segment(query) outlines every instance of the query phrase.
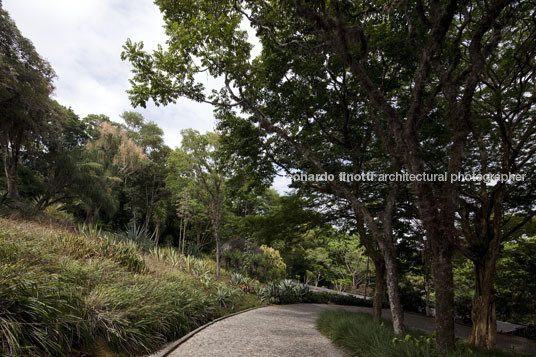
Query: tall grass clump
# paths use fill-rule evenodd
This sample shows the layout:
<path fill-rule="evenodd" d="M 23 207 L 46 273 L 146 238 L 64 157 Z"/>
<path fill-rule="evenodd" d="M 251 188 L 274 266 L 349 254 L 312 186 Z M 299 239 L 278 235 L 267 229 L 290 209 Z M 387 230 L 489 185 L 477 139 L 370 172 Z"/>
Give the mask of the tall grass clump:
<path fill-rule="evenodd" d="M 63 355 L 83 348 L 91 340 L 90 327 L 85 315 L 84 301 L 78 293 L 59 279 L 52 279 L 41 272 L 28 270 L 17 264 L 5 264 L 0 267 L 0 351 L 12 355 L 37 355 L 45 353 L 47 355 Z"/>
<path fill-rule="evenodd" d="M 138 246 L 132 241 L 126 241 L 119 239 L 114 234 L 107 232 L 103 232 L 98 226 L 84 225 L 78 227 L 78 235 L 70 234 L 60 234 L 58 237 L 63 249 L 77 258 L 91 258 L 96 256 L 109 258 L 135 272 L 142 272 L 145 268 L 144 260 Z"/>
<path fill-rule="evenodd" d="M 155 242 L 154 238 L 156 232 L 150 233 L 146 227 L 136 224 L 136 222 L 132 221 L 125 228 L 120 237 L 126 240 L 134 243 L 140 248 L 145 251 L 149 251 L 151 249 L 155 246 Z"/>
<path fill-rule="evenodd" d="M 456 350 L 448 354 L 439 354 L 435 347 L 435 336 L 418 330 L 409 330 L 404 337 L 395 337 L 390 322 L 384 321 L 381 325 L 374 323 L 370 314 L 364 313 L 354 313 L 341 309 L 335 310 L 324 310 L 319 316 L 316 323 L 318 329 L 336 345 L 342 348 L 351 356 L 370 357 L 462 357 L 470 356 L 477 357 L 506 357 L 515 355 L 505 352 L 484 350 L 457 340 Z"/>
<path fill-rule="evenodd" d="M 233 289 L 213 277 L 213 262 L 196 258 L 187 263 L 185 258 L 169 251 L 146 253 L 133 242 L 120 239 L 94 226 L 84 226 L 75 231 L 40 223 L 0 218 L 0 355 L 63 356 L 73 355 L 109 356 L 113 353 L 131 356 L 148 354 L 155 351 L 165 343 L 179 337 L 219 316 L 261 304 L 259 299 L 238 289 Z M 190 271 L 183 270 L 188 263 Z"/>

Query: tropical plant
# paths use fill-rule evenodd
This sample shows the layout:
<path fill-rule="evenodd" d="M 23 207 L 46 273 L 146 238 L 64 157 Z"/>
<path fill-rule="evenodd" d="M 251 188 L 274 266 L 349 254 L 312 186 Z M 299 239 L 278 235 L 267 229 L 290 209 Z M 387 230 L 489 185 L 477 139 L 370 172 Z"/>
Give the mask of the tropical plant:
<path fill-rule="evenodd" d="M 155 232 L 150 234 L 145 226 L 141 226 L 137 225 L 135 221 L 131 221 L 125 228 L 122 234 L 125 239 L 133 242 L 143 249 L 148 251 L 155 246 L 155 239 L 154 241 Z"/>
<path fill-rule="evenodd" d="M 244 275 L 240 273 L 236 272 L 232 272 L 230 275 L 230 280 L 232 284 L 237 285 L 241 284 L 244 277 Z"/>

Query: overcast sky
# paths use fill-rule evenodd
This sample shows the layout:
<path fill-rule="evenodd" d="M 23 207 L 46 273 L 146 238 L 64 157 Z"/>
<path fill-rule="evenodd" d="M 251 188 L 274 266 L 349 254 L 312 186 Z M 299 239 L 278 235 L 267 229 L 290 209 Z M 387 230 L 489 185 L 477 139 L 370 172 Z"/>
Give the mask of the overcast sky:
<path fill-rule="evenodd" d="M 146 50 L 153 50 L 159 43 L 164 44 L 166 39 L 163 28 L 163 22 L 160 12 L 152 0 L 2 0 L 3 7 L 10 15 L 23 35 L 31 40 L 41 56 L 49 61 L 57 73 L 55 96 L 59 103 L 73 109 L 81 118 L 89 114 L 104 114 L 116 121 L 121 121 L 119 115 L 126 110 L 140 111 L 147 120 L 155 121 L 164 131 L 165 143 L 174 148 L 180 144 L 180 129 L 191 128 L 204 132 L 213 130 L 215 125 L 211 106 L 184 99 L 177 100 L 177 104 L 164 107 L 156 107 L 151 102 L 147 104 L 147 109 L 131 107 L 126 91 L 129 87 L 128 80 L 131 76 L 129 63 L 121 61 L 120 54 L 127 38 L 137 41 L 143 41 Z M 277 178 L 274 186 L 280 193 L 286 189 L 288 180 Z M 215 88 L 219 85 L 218 81 L 206 78 L 205 85 L 209 88 Z"/>
<path fill-rule="evenodd" d="M 159 43 L 164 44 L 165 40 L 162 17 L 157 7 L 149 0 L 3 0 L 3 6 L 14 20 L 23 35 L 33 42 L 39 54 L 50 62 L 57 73 L 56 88 L 56 98 L 60 104 L 71 107 L 81 118 L 91 113 L 108 115 L 112 120 L 120 121 L 119 116 L 124 110 L 136 110 L 143 114 L 145 118 L 156 122 L 165 131 L 165 142 L 172 147 L 178 146 L 180 142 L 180 129 L 193 128 L 203 132 L 213 130 L 214 124 L 212 109 L 209 105 L 186 100 L 179 100 L 175 106 L 159 107 L 149 104 L 147 109 L 139 108 L 133 109 L 125 92 L 129 87 L 130 64 L 119 59 L 122 47 L 127 38 L 144 42 L 146 49 L 151 50 Z M 211 81 L 208 85 L 212 87 L 218 83 Z"/>

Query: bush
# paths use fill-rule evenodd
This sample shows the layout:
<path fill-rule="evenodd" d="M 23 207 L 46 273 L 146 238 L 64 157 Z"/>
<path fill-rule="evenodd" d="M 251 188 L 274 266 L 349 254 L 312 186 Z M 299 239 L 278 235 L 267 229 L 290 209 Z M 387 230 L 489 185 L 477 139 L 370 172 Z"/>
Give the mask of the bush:
<path fill-rule="evenodd" d="M 138 273 L 143 272 L 146 268 L 143 257 L 136 244 L 132 242 L 117 240 L 114 236 L 107 233 L 94 232 L 90 232 L 86 229 L 81 231 L 79 235 L 64 233 L 57 234 L 57 244 L 59 244 L 58 251 L 67 253 L 74 258 L 79 259 L 104 258 L 108 258 L 114 261 L 132 271 Z"/>
<path fill-rule="evenodd" d="M 266 288 L 257 290 L 257 294 L 263 299 L 275 304 L 309 303 L 326 304 L 330 303 L 332 304 L 356 306 L 372 306 L 372 301 L 360 298 L 350 295 L 339 294 L 335 293 L 310 291 L 306 284 L 297 284 L 290 280 L 284 280 L 278 283 L 274 282 L 269 283 Z"/>
<path fill-rule="evenodd" d="M 371 307 L 373 301 L 360 298 L 354 296 L 323 292 L 310 292 L 303 301 L 309 303 L 328 303 L 340 305 L 356 306 L 360 306 Z"/>
<path fill-rule="evenodd" d="M 286 274 L 286 265 L 283 260 L 281 256 L 279 251 L 273 248 L 269 247 L 265 245 L 261 245 L 260 249 L 263 253 L 261 256 L 261 262 L 257 269 L 257 276 L 264 281 L 276 280 L 284 278 Z"/>
<path fill-rule="evenodd" d="M 140 248 L 145 251 L 148 251 L 156 245 L 154 239 L 155 233 L 150 234 L 147 229 L 142 226 L 137 225 L 136 222 L 132 221 L 125 228 L 125 229 L 119 237 L 127 241 L 133 242 Z"/>
<path fill-rule="evenodd" d="M 263 244 L 260 248 L 260 252 L 250 251 L 242 251 L 238 249 L 227 251 L 223 254 L 223 258 L 229 267 L 233 267 L 242 274 L 251 277 L 260 281 L 265 282 L 283 279 L 286 274 L 286 266 L 278 251 Z"/>
<path fill-rule="evenodd" d="M 426 306 L 425 301 L 423 297 L 425 293 L 423 289 L 424 287 L 424 281 L 422 278 L 414 276 L 415 275 L 405 274 L 405 276 L 401 277 L 399 281 L 399 287 L 400 301 L 405 311 L 420 312 L 424 311 Z"/>

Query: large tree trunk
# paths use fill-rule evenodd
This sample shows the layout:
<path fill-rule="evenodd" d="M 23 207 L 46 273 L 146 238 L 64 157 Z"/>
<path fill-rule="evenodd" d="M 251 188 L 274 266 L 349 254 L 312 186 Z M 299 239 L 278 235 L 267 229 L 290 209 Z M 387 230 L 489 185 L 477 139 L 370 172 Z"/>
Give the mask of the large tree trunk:
<path fill-rule="evenodd" d="M 471 344 L 490 349 L 495 348 L 497 331 L 495 302 L 494 297 L 494 279 L 496 267 L 496 262 L 499 251 L 499 245 L 493 244 L 487 255 L 480 261 L 474 262 L 475 266 L 475 289 L 472 304 L 471 319 L 472 317 L 472 329 L 468 340 Z"/>
<path fill-rule="evenodd" d="M 472 329 L 468 341 L 472 344 L 490 349 L 495 348 L 497 330 L 495 304 L 493 291 L 489 287 L 481 285 L 487 285 L 487 279 L 477 272 L 475 280 L 476 282 L 475 293 L 473 298 L 471 315 L 472 319 Z M 492 281 L 490 285 L 494 285 Z"/>
<path fill-rule="evenodd" d="M 369 283 L 369 269 L 370 257 L 367 257 L 366 273 L 365 284 L 365 288 L 364 297 L 365 301 L 367 300 L 367 296 Z"/>
<path fill-rule="evenodd" d="M 422 258 L 423 268 L 424 287 L 425 295 L 425 315 L 429 317 L 432 316 L 431 305 L 430 292 L 431 288 L 430 283 L 431 267 L 429 253 L 429 247 L 427 247 L 427 242 L 423 240 Z"/>
<path fill-rule="evenodd" d="M 385 288 L 385 264 L 383 260 L 373 260 L 375 268 L 375 286 L 373 300 L 373 318 L 376 323 L 381 323 L 382 309 L 382 305 Z"/>
<path fill-rule="evenodd" d="M 393 330 L 396 335 L 402 335 L 404 332 L 404 312 L 400 300 L 400 296 L 398 286 L 398 281 L 396 265 L 396 255 L 394 251 L 394 246 L 389 248 L 388 247 L 384 255 L 385 263 L 387 285 L 387 289 L 393 325 Z"/>
<path fill-rule="evenodd" d="M 433 198 L 431 187 L 416 181 L 415 186 L 417 194 L 420 214 L 426 234 L 425 249 L 429 249 L 428 256 L 432 273 L 435 296 L 436 347 L 439 352 L 444 353 L 455 350 L 455 333 L 454 288 L 454 280 L 452 259 L 458 234 L 454 224 L 455 196 L 452 192 L 456 187 L 447 185 L 441 203 Z"/>
<path fill-rule="evenodd" d="M 487 224 L 480 225 L 483 229 L 472 238 L 475 239 L 474 245 L 478 247 L 487 246 L 487 250 L 478 257 L 472 260 L 475 267 L 475 289 L 472 304 L 471 316 L 472 322 L 472 329 L 468 340 L 471 344 L 490 349 L 495 348 L 497 331 L 496 316 L 496 309 L 494 295 L 494 281 L 496 269 L 496 265 L 500 250 L 502 237 L 502 204 L 504 197 L 504 187 L 495 192 L 493 206 L 494 215 L 492 220 L 493 228 L 492 232 L 488 231 Z M 481 191 L 483 197 L 488 196 L 484 186 Z M 486 210 L 486 205 L 482 205 L 482 210 Z M 507 161 L 504 166 L 508 167 Z"/>
<path fill-rule="evenodd" d="M 436 315 L 435 319 L 436 323 L 436 339 L 438 348 L 443 351 L 448 351 L 453 350 L 455 346 L 454 319 L 454 283 L 452 265 L 452 250 L 444 247 L 435 255 L 433 264 L 434 284 L 436 295 Z"/>
<path fill-rule="evenodd" d="M 429 278 L 427 273 L 425 273 L 424 275 L 424 279 L 425 299 L 425 315 L 429 317 L 432 316 L 432 313 L 430 301 L 430 289 Z"/>
<path fill-rule="evenodd" d="M 12 169 L 14 170 L 9 170 L 10 172 L 9 176 L 7 177 L 8 197 L 15 200 L 19 199 L 18 184 L 18 180 L 16 170 L 16 168 Z"/>

